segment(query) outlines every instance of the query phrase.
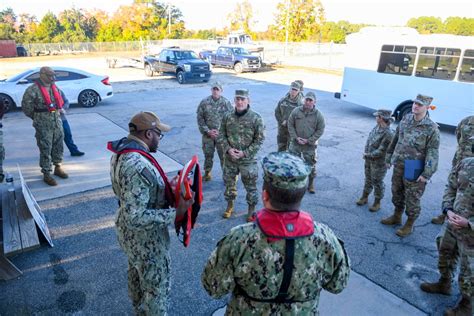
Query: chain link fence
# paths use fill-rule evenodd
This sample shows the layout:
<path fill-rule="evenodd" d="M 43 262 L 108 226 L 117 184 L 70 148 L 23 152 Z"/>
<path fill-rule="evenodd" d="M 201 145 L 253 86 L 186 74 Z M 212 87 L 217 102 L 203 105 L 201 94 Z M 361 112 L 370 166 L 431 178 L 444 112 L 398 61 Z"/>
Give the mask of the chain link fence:
<path fill-rule="evenodd" d="M 96 52 L 110 52 L 111 56 L 120 52 L 136 52 L 141 55 L 148 54 L 158 54 L 163 47 L 177 46 L 186 49 L 194 50 L 196 52 L 207 49 L 216 49 L 219 45 L 217 41 L 207 40 L 167 40 L 145 41 L 113 42 L 94 42 L 72 43 L 33 43 L 24 45 L 31 56 L 46 55 L 74 54 Z M 334 70 L 343 70 L 343 59 L 346 47 L 345 44 L 322 43 L 306 42 L 292 42 L 288 43 L 282 42 L 262 41 L 257 44 L 264 47 L 263 59 L 265 63 Z"/>

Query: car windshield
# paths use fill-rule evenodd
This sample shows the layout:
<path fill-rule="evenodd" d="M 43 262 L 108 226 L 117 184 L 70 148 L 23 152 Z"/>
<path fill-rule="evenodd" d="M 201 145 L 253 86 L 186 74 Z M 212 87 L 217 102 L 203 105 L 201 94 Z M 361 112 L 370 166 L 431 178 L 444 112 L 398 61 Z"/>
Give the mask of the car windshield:
<path fill-rule="evenodd" d="M 234 54 L 241 55 L 250 55 L 250 54 L 246 49 L 242 48 L 232 48 L 232 49 L 234 53 Z"/>
<path fill-rule="evenodd" d="M 198 56 L 192 51 L 176 51 L 174 52 L 176 60 L 194 59 L 198 59 Z"/>
<path fill-rule="evenodd" d="M 33 72 L 33 70 L 28 70 L 21 73 L 11 77 L 5 80 L 7 82 L 15 82 L 19 80 L 23 77 L 24 77 L 29 74 Z"/>

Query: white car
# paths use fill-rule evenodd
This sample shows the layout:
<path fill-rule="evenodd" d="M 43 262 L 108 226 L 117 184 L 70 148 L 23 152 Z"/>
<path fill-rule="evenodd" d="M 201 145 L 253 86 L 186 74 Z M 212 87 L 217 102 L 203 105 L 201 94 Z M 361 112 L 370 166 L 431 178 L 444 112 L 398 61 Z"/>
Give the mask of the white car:
<path fill-rule="evenodd" d="M 70 103 L 77 103 L 84 107 L 93 107 L 100 101 L 104 100 L 113 96 L 113 90 L 108 76 L 101 76 L 92 74 L 78 69 L 62 67 L 52 67 L 56 74 L 56 85 L 64 92 Z M 25 90 L 39 78 L 39 72 L 40 68 L 35 68 L 23 72 L 0 82 L 0 103 L 3 103 L 5 110 L 7 111 L 15 106 L 21 108 L 21 103 Z"/>

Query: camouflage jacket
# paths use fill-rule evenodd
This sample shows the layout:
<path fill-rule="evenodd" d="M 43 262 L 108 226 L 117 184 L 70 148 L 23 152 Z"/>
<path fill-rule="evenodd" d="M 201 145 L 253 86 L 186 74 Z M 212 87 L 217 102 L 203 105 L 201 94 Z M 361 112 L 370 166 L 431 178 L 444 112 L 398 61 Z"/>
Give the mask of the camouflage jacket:
<path fill-rule="evenodd" d="M 216 248 L 212 253 L 204 269 L 201 280 L 205 289 L 212 297 L 217 298 L 232 292 L 232 297 L 227 309 L 227 315 L 317 315 L 320 291 L 324 289 L 332 293 L 339 293 L 346 287 L 350 272 L 350 262 L 342 245 L 330 228 L 323 224 L 314 222 L 314 235 L 296 239 L 293 274 L 288 291 L 288 297 L 298 301 L 307 301 L 287 304 L 264 303 L 251 300 L 235 289 L 241 288 L 251 297 L 259 299 L 271 299 L 277 296 L 283 277 L 283 268 L 285 249 L 285 240 L 280 240 L 269 242 L 254 222 L 234 227 L 231 232 L 219 241 Z"/>
<path fill-rule="evenodd" d="M 300 146 L 296 141 L 297 136 L 308 140 L 309 142 L 306 146 L 313 147 L 317 145 L 319 139 L 324 132 L 325 126 L 325 121 L 323 116 L 321 112 L 315 107 L 309 112 L 305 112 L 302 105 L 292 111 L 288 120 L 288 129 L 290 137 L 290 141 L 294 144 Z"/>
<path fill-rule="evenodd" d="M 462 229 L 460 232 L 464 241 L 468 244 L 471 249 L 474 249 L 474 207 L 473 209 L 474 201 L 474 157 L 463 158 L 454 171 L 453 176 L 448 177 L 448 182 L 443 199 L 443 209 L 450 208 L 456 213 L 468 219 L 470 223 L 470 229 Z"/>
<path fill-rule="evenodd" d="M 229 100 L 222 96 L 218 100 L 214 100 L 212 96 L 208 96 L 201 101 L 197 109 L 197 121 L 200 132 L 204 135 L 210 130 L 215 129 L 219 129 L 223 117 L 225 113 L 233 111 L 233 107 Z"/>
<path fill-rule="evenodd" d="M 278 103 L 275 109 L 275 117 L 277 121 L 279 129 L 280 128 L 286 128 L 287 125 L 282 125 L 283 122 L 286 121 L 288 122 L 289 117 L 292 111 L 299 106 L 303 106 L 303 100 L 300 94 L 296 96 L 296 100 L 291 99 L 289 93 L 287 93 Z"/>
<path fill-rule="evenodd" d="M 44 103 L 43 97 L 40 90 L 36 84 L 33 84 L 27 88 L 23 96 L 22 103 L 22 110 L 26 116 L 30 118 L 38 125 L 53 125 L 57 126 L 57 122 L 60 121 L 60 115 L 59 111 L 51 112 L 35 112 L 35 109 L 41 110 L 48 109 Z M 54 96 L 51 87 L 47 87 L 49 92 L 51 100 L 54 100 Z"/>
<path fill-rule="evenodd" d="M 164 191 L 165 187 L 164 182 L 156 168 L 144 157 L 138 153 L 133 152 L 119 155 L 115 154 L 111 157 L 111 168 L 110 172 L 113 190 L 119 201 L 119 207 L 117 211 L 115 223 L 117 228 L 119 242 L 124 251 L 128 254 L 130 260 L 141 262 L 154 260 L 158 257 L 169 257 L 169 240 L 168 225 L 174 221 L 175 215 L 175 208 L 167 208 Z M 133 137 L 129 137 L 113 142 L 114 149 L 118 151 L 128 148 L 140 149 L 148 152 L 147 146 Z"/>
<path fill-rule="evenodd" d="M 227 153 L 230 148 L 238 149 L 244 152 L 245 157 L 240 159 L 239 162 L 253 162 L 256 160 L 256 156 L 262 145 L 265 137 L 265 128 L 263 120 L 260 115 L 252 110 L 249 105 L 247 112 L 241 116 L 236 115 L 235 111 L 225 114 L 222 121 L 219 132 L 218 141 L 219 146 L 221 146 L 227 158 L 231 157 Z"/>
<path fill-rule="evenodd" d="M 426 179 L 430 179 L 437 169 L 439 156 L 440 135 L 438 125 L 431 120 L 428 115 L 419 122 L 415 121 L 413 114 L 407 114 L 398 125 L 392 141 L 387 151 L 386 163 L 397 164 L 404 163 L 405 160 L 424 160 L 424 170 L 421 175 Z"/>
<path fill-rule="evenodd" d="M 385 127 L 381 127 L 376 125 L 369 134 L 366 142 L 365 149 L 364 154 L 365 152 L 365 157 L 371 159 L 375 159 L 385 161 L 386 152 L 391 142 L 393 137 L 393 133 L 389 126 Z"/>
<path fill-rule="evenodd" d="M 465 118 L 459 123 L 456 129 L 456 134 L 458 145 L 452 163 L 454 169 L 460 161 L 465 158 L 474 156 L 474 140 L 469 138 L 474 137 L 474 115 Z"/>

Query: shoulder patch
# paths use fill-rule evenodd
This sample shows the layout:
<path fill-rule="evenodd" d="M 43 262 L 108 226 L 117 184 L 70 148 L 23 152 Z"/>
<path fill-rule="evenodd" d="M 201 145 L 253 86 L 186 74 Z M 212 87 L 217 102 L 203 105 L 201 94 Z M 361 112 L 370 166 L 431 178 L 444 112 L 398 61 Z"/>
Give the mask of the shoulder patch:
<path fill-rule="evenodd" d="M 144 180 L 146 180 L 150 186 L 153 182 L 154 184 L 154 178 L 153 174 L 149 169 L 145 167 L 145 169 L 144 167 L 140 173 L 140 174 Z"/>

